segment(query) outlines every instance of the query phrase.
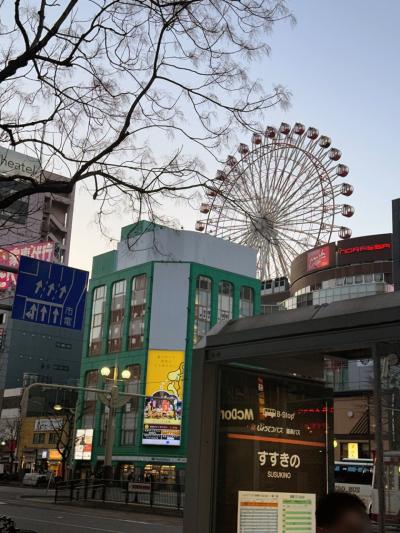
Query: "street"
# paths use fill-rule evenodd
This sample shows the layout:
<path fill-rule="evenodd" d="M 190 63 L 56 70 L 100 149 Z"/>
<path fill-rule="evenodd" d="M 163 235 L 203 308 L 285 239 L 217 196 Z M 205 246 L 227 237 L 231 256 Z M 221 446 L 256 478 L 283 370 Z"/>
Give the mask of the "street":
<path fill-rule="evenodd" d="M 64 505 L 55 505 L 50 498 L 46 498 L 44 490 L 38 489 L 24 488 L 5 486 L 0 486 L 0 515 L 6 515 L 15 519 L 18 528 L 32 529 L 38 533 L 81 533 L 85 532 L 120 533 L 182 533 L 182 522 L 179 518 L 154 515 L 147 515 L 132 512 L 76 507 Z"/>

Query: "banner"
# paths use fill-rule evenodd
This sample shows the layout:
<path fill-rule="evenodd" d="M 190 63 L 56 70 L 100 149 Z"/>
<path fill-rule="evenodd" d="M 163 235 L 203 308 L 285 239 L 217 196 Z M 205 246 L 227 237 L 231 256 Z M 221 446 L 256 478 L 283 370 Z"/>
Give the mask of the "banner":
<path fill-rule="evenodd" d="M 19 261 L 21 256 L 26 256 L 41 260 L 50 262 L 54 260 L 55 246 L 55 242 L 36 242 L 38 243 L 26 244 L 20 244 L 8 247 L 0 248 L 0 262 L 1 264 L 17 268 L 19 267 Z M 13 273 L 0 271 L 0 290 L 5 290 L 15 288 L 16 284 L 17 275 Z"/>
<path fill-rule="evenodd" d="M 182 407 L 184 379 L 184 365 L 185 353 L 181 351 L 149 350 L 148 355 L 146 383 L 146 393 L 144 413 L 144 426 L 142 444 L 179 446 L 181 442 Z"/>
<path fill-rule="evenodd" d="M 93 444 L 93 429 L 78 429 L 76 432 L 75 448 L 74 453 L 74 460 L 91 460 Z"/>

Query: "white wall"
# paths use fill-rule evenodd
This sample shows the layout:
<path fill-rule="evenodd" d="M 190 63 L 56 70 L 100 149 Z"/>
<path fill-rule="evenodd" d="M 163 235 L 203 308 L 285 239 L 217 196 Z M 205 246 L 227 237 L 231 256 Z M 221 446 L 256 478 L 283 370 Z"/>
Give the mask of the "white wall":
<path fill-rule="evenodd" d="M 133 237 L 127 241 L 123 241 L 118 244 L 118 250 L 117 269 L 120 270 L 152 261 L 168 261 L 193 262 L 224 270 L 241 275 L 256 277 L 256 257 L 257 253 L 254 249 L 229 242 L 225 240 L 208 235 L 201 234 L 193 231 L 177 230 L 166 228 L 157 228 L 138 237 Z"/>

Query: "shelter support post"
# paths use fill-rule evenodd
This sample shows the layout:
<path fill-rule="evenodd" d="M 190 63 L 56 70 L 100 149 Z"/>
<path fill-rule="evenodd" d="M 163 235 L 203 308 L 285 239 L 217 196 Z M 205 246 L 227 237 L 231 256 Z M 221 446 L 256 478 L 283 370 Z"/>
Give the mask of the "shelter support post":
<path fill-rule="evenodd" d="M 375 425 L 376 459 L 376 465 L 375 469 L 376 475 L 376 486 L 378 490 L 378 501 L 379 505 L 378 518 L 378 533 L 385 533 L 385 495 L 384 472 L 383 430 L 382 421 L 382 396 L 381 373 L 381 359 L 377 344 L 372 346 L 372 354 L 374 369 L 374 405 Z"/>
<path fill-rule="evenodd" d="M 188 449 L 188 458 L 184 521 L 184 533 L 211 533 L 214 529 L 213 525 L 214 481 L 216 460 L 215 456 L 217 445 L 216 426 L 219 419 L 219 372 L 218 365 L 205 363 L 205 351 L 196 350 L 192 365 L 192 384 L 189 421 L 190 427 L 190 437 Z"/>

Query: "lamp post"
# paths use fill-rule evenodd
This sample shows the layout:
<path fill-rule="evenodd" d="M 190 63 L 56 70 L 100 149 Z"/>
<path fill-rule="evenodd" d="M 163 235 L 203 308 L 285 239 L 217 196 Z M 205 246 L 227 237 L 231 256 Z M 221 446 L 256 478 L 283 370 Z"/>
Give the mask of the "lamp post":
<path fill-rule="evenodd" d="M 98 395 L 100 400 L 108 409 L 108 421 L 106 429 L 104 460 L 104 478 L 108 480 L 112 478 L 112 456 L 115 432 L 115 420 L 117 408 L 123 406 L 130 400 L 130 396 L 121 395 L 119 391 L 119 383 L 130 379 L 131 373 L 128 368 L 121 371 L 120 375 L 122 379 L 119 379 L 119 370 L 116 363 L 113 373 L 113 377 L 110 379 L 111 369 L 108 367 L 103 367 L 100 369 L 100 373 L 104 379 L 108 379 L 112 381 L 110 390 L 103 394 Z"/>

